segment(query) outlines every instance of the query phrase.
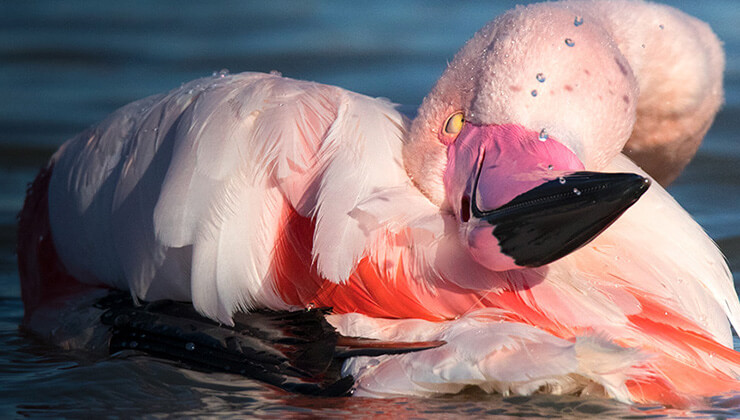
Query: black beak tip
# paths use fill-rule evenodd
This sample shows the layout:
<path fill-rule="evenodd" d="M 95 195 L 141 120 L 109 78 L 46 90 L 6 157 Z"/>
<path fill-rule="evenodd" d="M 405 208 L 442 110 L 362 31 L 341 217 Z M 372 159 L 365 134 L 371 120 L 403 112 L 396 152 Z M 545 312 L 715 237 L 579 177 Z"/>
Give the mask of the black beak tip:
<path fill-rule="evenodd" d="M 642 179 L 642 185 L 641 187 L 643 192 L 648 190 L 647 189 L 650 187 L 651 184 L 651 180 L 649 178 L 641 177 Z"/>
<path fill-rule="evenodd" d="M 651 184 L 651 180 L 638 174 L 630 173 L 617 173 L 613 174 L 604 174 L 615 179 L 609 180 L 605 182 L 613 182 L 616 189 L 618 187 L 620 177 L 624 183 L 624 194 L 626 195 L 635 194 L 637 199 L 645 192 L 647 191 Z"/>
<path fill-rule="evenodd" d="M 482 215 L 482 219 L 494 225 L 493 234 L 497 239 L 503 253 L 512 257 L 517 265 L 524 267 L 535 267 L 545 265 L 567 255 L 591 241 L 615 221 L 647 191 L 651 183 L 648 178 L 632 173 L 576 172 L 556 180 L 547 182 L 516 197 L 504 206 L 492 211 L 473 211 Z"/>

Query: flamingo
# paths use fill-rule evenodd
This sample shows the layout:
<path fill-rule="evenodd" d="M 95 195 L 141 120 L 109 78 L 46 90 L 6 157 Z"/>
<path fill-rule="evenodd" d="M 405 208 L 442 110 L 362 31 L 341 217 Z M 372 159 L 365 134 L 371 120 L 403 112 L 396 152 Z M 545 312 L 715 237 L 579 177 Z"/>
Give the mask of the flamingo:
<path fill-rule="evenodd" d="M 342 373 L 355 377 L 355 395 L 382 397 L 455 393 L 470 385 L 511 396 L 538 393 L 601 395 L 627 402 L 689 406 L 706 397 L 740 390 L 740 355 L 732 349 L 731 325 L 740 328 L 740 306 L 727 265 L 714 243 L 660 185 L 668 185 L 691 159 L 722 102 L 723 52 L 709 26 L 670 7 L 638 1 L 617 0 L 608 2 L 570 1 L 529 5 L 509 11 L 482 28 L 456 55 L 410 122 L 390 102 L 325 85 L 261 73 L 221 74 L 187 83 L 174 90 L 130 103 L 61 146 L 31 187 L 20 220 L 19 258 L 26 327 L 53 336 L 53 319 L 82 291 L 100 287 L 129 291 L 135 299 L 188 301 L 203 316 L 229 326 L 237 313 L 263 308 L 279 310 L 331 307 L 330 323 L 343 335 L 399 341 L 444 340 L 443 346 L 407 354 L 354 357 L 345 362 Z"/>

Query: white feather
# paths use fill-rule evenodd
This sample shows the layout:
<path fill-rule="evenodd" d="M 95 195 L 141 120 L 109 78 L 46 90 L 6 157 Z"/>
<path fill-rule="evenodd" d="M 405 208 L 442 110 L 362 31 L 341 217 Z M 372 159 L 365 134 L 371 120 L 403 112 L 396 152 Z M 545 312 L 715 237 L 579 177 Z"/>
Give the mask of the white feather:
<path fill-rule="evenodd" d="M 179 247 L 192 244 L 199 224 L 207 212 L 221 183 L 241 165 L 245 164 L 248 153 L 247 135 L 253 124 L 253 118 L 239 118 L 241 106 L 258 109 L 261 87 L 265 75 L 247 74 L 225 80 L 217 79 L 213 85 L 197 80 L 169 94 L 174 99 L 188 97 L 190 104 L 182 113 L 176 113 L 178 123 L 173 129 L 174 143 L 170 148 L 172 157 L 162 184 L 159 199 L 154 210 L 154 224 L 157 239 L 167 246 Z"/>
<path fill-rule="evenodd" d="M 227 324 L 232 324 L 232 313 L 267 306 L 277 310 L 287 308 L 270 287 L 272 283 L 270 271 L 274 245 L 281 226 L 280 220 L 283 215 L 284 200 L 278 189 L 247 185 L 248 181 L 242 177 L 236 177 L 214 205 L 198 233 L 193 252 L 192 296 L 194 307 L 207 316 Z"/>
<path fill-rule="evenodd" d="M 123 267 L 111 238 L 113 234 L 111 204 L 120 175 L 127 143 L 136 135 L 137 127 L 153 104 L 159 101 L 162 96 L 153 96 L 127 105 L 112 114 L 98 125 L 85 131 L 63 145 L 51 160 L 54 167 L 49 188 L 49 215 L 55 247 L 68 272 L 80 281 L 94 284 L 103 282 L 124 289 L 128 287 Z"/>
<path fill-rule="evenodd" d="M 597 337 L 579 337 L 575 343 L 554 336 L 526 324 L 490 321 L 497 313 L 492 308 L 471 313 L 457 320 L 440 323 L 418 320 L 400 320 L 376 319 L 354 314 L 331 316 L 330 321 L 342 334 L 398 341 L 442 340 L 447 343 L 436 349 L 396 356 L 360 357 L 345 362 L 344 373 L 353 375 L 356 379 L 355 396 L 391 397 L 402 395 L 426 396 L 457 392 L 468 385 L 476 386 L 487 392 L 496 392 L 506 395 L 528 395 L 538 392 L 561 394 L 579 393 L 588 390 L 600 389 L 602 395 L 606 394 L 626 402 L 631 400 L 624 383 L 627 378 L 640 375 L 631 367 L 649 358 L 637 352 L 613 345 Z"/>
<path fill-rule="evenodd" d="M 584 259 L 594 255 L 598 252 L 603 255 L 599 258 L 619 259 L 620 264 L 612 264 L 614 273 L 622 281 L 634 284 L 637 289 L 661 297 L 663 303 L 692 320 L 715 336 L 716 340 L 732 348 L 732 338 L 727 318 L 731 321 L 736 330 L 740 327 L 740 306 L 729 269 L 722 254 L 712 240 L 681 206 L 658 183 L 653 183 L 646 194 L 601 236 L 596 239 L 590 247 L 589 255 L 582 255 Z M 609 170 L 633 172 L 648 176 L 625 156 L 621 155 L 610 164 Z M 647 243 L 652 248 L 666 252 L 649 252 L 645 247 Z"/>
<path fill-rule="evenodd" d="M 316 221 L 313 254 L 319 273 L 325 278 L 334 282 L 341 282 L 347 279 L 363 255 L 368 237 L 351 213 L 361 201 L 376 191 L 401 185 L 409 181 L 400 159 L 402 140 L 405 134 L 403 119 L 390 103 L 353 94 L 345 94 L 342 98 L 337 117 L 330 128 L 318 153 L 320 172 L 313 214 Z"/>

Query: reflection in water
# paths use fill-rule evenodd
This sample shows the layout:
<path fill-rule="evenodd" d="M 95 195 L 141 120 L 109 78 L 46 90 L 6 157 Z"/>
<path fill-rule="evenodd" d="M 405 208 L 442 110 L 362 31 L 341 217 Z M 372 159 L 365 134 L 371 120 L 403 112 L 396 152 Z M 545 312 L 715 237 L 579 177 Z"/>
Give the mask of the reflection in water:
<path fill-rule="evenodd" d="M 22 313 L 15 259 L 15 215 L 21 206 L 26 186 L 60 143 L 125 103 L 228 68 L 233 72 L 280 70 L 286 76 L 328 83 L 406 104 L 401 110 L 410 115 L 457 49 L 480 26 L 518 1 L 493 2 L 486 0 L 461 2 L 380 0 L 363 4 L 330 0 L 289 3 L 280 2 L 228 1 L 215 8 L 210 2 L 159 1 L 100 2 L 93 0 L 46 1 L 5 3 L 0 18 L 0 91 L 4 99 L 0 104 L 0 377 L 4 388 L 0 396 L 0 415 L 47 415 L 63 417 L 213 416 L 286 417 L 308 416 L 345 417 L 449 418 L 454 416 L 571 417 L 608 417 L 647 418 L 669 416 L 740 418 L 740 396 L 714 398 L 706 409 L 686 413 L 657 407 L 633 407 L 606 400 L 543 396 L 507 398 L 474 390 L 443 398 L 378 400 L 354 398 L 318 398 L 292 395 L 240 377 L 198 373 L 130 353 L 103 360 L 77 352 L 64 352 L 41 343 L 17 329 Z M 736 273 L 740 267 L 740 164 L 737 134 L 740 130 L 740 36 L 735 26 L 740 17 L 737 0 L 723 0 L 715 2 L 674 3 L 712 24 L 727 48 L 726 103 L 695 160 L 670 190 L 719 243 Z M 535 79 L 544 84 L 547 75 L 534 74 Z"/>

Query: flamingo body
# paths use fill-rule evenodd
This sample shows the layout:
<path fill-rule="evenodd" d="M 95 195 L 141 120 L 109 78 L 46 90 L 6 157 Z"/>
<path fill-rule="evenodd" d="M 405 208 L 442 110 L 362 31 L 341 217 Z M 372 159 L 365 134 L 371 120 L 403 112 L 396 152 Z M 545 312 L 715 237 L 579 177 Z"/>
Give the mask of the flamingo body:
<path fill-rule="evenodd" d="M 740 390 L 740 356 L 733 350 L 730 323 L 740 328 L 740 305 L 724 258 L 708 236 L 657 182 L 605 232 L 569 255 L 538 267 L 524 267 L 501 246 L 494 225 L 470 212 L 472 196 L 476 208 L 496 209 L 531 189 L 575 171 L 629 172 L 651 177 L 622 153 L 630 154 L 662 182 L 669 182 L 691 158 L 721 102 L 721 49 L 707 26 L 670 8 L 639 2 L 571 2 L 518 7 L 485 27 L 461 50 L 421 107 L 415 121 L 408 121 L 391 103 L 320 84 L 255 73 L 213 76 L 130 104 L 63 145 L 49 163 L 48 200 L 49 231 L 62 272 L 80 283 L 129 290 L 135 298 L 189 301 L 206 317 L 231 325 L 234 313 L 258 308 L 291 309 L 328 305 L 335 310 L 330 320 L 343 335 L 406 341 L 445 340 L 445 346 L 412 354 L 354 358 L 345 365 L 345 372 L 358 378 L 357 393 L 371 396 L 422 395 L 456 392 L 469 384 L 508 395 L 541 392 L 603 394 L 627 401 L 687 405 L 699 397 Z M 658 78 L 654 73 L 664 54 L 674 54 L 694 71 Z M 24 290 L 28 324 L 33 326 L 34 312 L 44 307 L 44 295 L 32 293 Z M 707 48 L 694 41 L 678 52 L 673 42 L 694 35 L 706 41 Z M 447 117 L 463 110 L 466 119 L 458 131 Z M 682 128 L 669 137 L 663 130 L 671 124 Z M 37 288 L 51 287 L 42 272 Z"/>

